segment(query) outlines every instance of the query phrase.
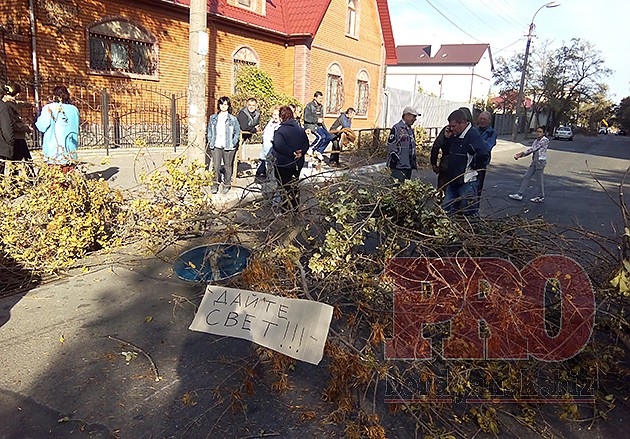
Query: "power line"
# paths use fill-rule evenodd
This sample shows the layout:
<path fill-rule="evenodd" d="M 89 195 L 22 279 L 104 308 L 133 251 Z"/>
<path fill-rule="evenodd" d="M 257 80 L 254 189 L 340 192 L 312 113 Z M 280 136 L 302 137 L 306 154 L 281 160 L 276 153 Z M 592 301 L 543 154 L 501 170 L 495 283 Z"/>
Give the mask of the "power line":
<path fill-rule="evenodd" d="M 444 14 L 434 5 L 428 0 L 425 1 L 444 18 L 450 23 L 462 32 L 474 40 L 480 43 L 481 43 L 481 41 L 464 30 L 460 27 L 448 17 Z"/>
<path fill-rule="evenodd" d="M 526 38 L 522 37 L 520 38 L 507 46 L 506 46 L 502 48 L 497 51 L 493 51 L 493 55 L 494 53 L 495 55 L 505 50 L 519 42 L 523 41 Z"/>
<path fill-rule="evenodd" d="M 502 6 L 497 3 L 491 3 L 487 0 L 480 0 L 486 7 L 488 12 L 493 12 L 495 16 L 503 20 L 507 24 L 511 26 L 516 26 L 521 27 L 522 23 L 518 22 L 512 18 L 511 18 L 509 13 L 510 11 L 506 14 L 506 10 Z M 500 8 L 503 12 L 496 10 Z"/>
<path fill-rule="evenodd" d="M 484 20 L 484 19 L 478 16 L 474 11 L 464 4 L 461 0 L 457 0 L 458 2 L 476 18 L 487 26 L 494 31 L 499 32 L 501 32 L 499 30 L 495 28 Z"/>

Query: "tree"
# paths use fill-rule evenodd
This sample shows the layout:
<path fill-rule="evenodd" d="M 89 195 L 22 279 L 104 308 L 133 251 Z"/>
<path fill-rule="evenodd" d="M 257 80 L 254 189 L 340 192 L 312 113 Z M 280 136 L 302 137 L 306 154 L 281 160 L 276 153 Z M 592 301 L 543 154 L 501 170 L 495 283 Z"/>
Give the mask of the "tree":
<path fill-rule="evenodd" d="M 287 105 L 290 103 L 299 104 L 299 101 L 295 98 L 276 91 L 273 83 L 273 79 L 264 71 L 254 66 L 244 66 L 237 72 L 235 87 L 237 91 L 232 98 L 232 105 L 235 111 L 239 111 L 246 103 L 248 98 L 253 97 L 257 99 L 259 108 L 261 115 L 261 125 L 264 126 L 270 117 L 272 108 L 278 106 Z"/>
<path fill-rule="evenodd" d="M 622 128 L 626 130 L 630 129 L 630 97 L 626 97 L 621 100 L 619 105 L 615 108 L 615 112 L 616 124 L 621 126 Z"/>
<path fill-rule="evenodd" d="M 608 89 L 607 85 L 602 85 L 601 90 L 586 99 L 583 103 L 580 100 L 577 110 L 576 118 L 578 126 L 584 127 L 591 131 L 596 131 L 601 124 L 603 119 L 608 120 L 614 113 L 614 104 L 606 97 Z"/>
<path fill-rule="evenodd" d="M 560 122 L 576 123 L 578 118 L 578 108 L 580 104 L 593 102 L 597 95 L 606 90 L 606 86 L 598 82 L 612 73 L 610 69 L 606 68 L 601 53 L 589 42 L 574 37 L 569 43 L 555 50 L 549 49 L 549 43 L 543 43 L 540 49 L 533 52 L 526 73 L 525 96 L 532 98 L 532 115 L 545 111 L 549 117 L 547 124 L 549 128 L 554 127 Z M 498 58 L 494 78 L 495 85 L 500 86 L 500 95 L 509 98 L 518 87 L 517 81 L 523 68 L 523 55 L 518 54 L 509 59 Z"/>
<path fill-rule="evenodd" d="M 597 93 L 601 93 L 605 86 L 597 81 L 610 75 L 612 71 L 604 66 L 605 62 L 600 52 L 589 42 L 574 38 L 569 46 L 563 46 L 555 52 L 555 56 L 548 59 L 548 68 L 541 78 L 544 91 L 543 97 L 549 107 L 550 113 L 551 126 L 555 126 L 557 122 L 577 122 L 577 115 L 578 103 L 591 101 Z"/>

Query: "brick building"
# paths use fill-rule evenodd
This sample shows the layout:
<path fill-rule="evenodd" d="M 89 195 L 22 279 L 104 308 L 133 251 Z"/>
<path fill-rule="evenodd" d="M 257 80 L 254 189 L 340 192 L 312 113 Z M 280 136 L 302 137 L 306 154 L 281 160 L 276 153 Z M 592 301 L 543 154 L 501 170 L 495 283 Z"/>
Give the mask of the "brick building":
<path fill-rule="evenodd" d="M 165 113 L 176 106 L 177 117 L 185 117 L 185 95 L 188 79 L 188 36 L 189 0 L 13 0 L 0 5 L 0 79 L 16 80 L 27 86 L 23 98 L 39 105 L 46 103 L 50 87 L 59 83 L 68 84 L 74 99 L 90 109 L 104 105 L 121 105 L 126 98 L 130 105 L 158 108 Z M 359 128 L 377 125 L 379 121 L 385 62 L 395 62 L 396 53 L 386 0 L 208 0 L 208 109 L 215 109 L 217 97 L 233 93 L 235 73 L 241 65 L 255 65 L 271 76 L 278 91 L 294 96 L 305 104 L 317 89 L 324 93 L 328 125 L 345 107 L 354 106 L 359 112 L 354 125 Z M 129 111 L 118 107 L 115 117 L 119 120 Z M 103 88 L 111 91 L 104 102 Z M 100 123 L 96 114 L 92 119 L 89 123 Z"/>

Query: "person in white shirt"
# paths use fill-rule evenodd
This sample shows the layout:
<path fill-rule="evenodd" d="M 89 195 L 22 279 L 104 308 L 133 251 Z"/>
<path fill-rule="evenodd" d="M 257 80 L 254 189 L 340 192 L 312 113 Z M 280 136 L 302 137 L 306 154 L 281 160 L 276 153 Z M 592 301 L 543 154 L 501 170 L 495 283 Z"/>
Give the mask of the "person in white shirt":
<path fill-rule="evenodd" d="M 523 193 L 528 186 L 532 177 L 536 177 L 538 181 L 538 195 L 530 199 L 531 202 L 538 203 L 543 203 L 545 198 L 543 173 L 544 175 L 544 169 L 547 163 L 547 151 L 549 144 L 549 140 L 545 135 L 545 126 L 539 126 L 536 131 L 537 138 L 534 141 L 531 147 L 524 151 L 514 155 L 514 159 L 517 160 L 525 156 L 532 154 L 532 161 L 523 178 L 519 191 L 514 194 L 509 194 L 510 198 L 519 201 L 523 199 Z"/>
<path fill-rule="evenodd" d="M 260 163 L 256 173 L 256 178 L 264 178 L 267 174 L 267 157 L 270 153 L 272 148 L 272 143 L 275 130 L 280 126 L 279 107 L 275 107 L 272 112 L 271 118 L 263 130 L 262 139 L 262 148 L 260 156 Z"/>

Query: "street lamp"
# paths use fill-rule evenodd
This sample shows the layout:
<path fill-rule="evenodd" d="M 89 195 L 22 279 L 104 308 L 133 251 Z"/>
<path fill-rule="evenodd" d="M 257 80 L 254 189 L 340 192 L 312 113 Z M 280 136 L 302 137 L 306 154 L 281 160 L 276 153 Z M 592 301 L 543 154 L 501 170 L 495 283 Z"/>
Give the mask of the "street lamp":
<path fill-rule="evenodd" d="M 523 102 L 525 78 L 529 55 L 530 47 L 535 27 L 534 22 L 536 15 L 544 8 L 552 8 L 560 6 L 560 3 L 552 1 L 542 5 L 538 10 L 537 10 L 532 18 L 529 28 L 524 59 L 523 63 L 519 89 L 516 107 L 516 115 L 512 129 L 511 141 L 515 141 L 517 136 L 519 121 L 520 120 L 519 115 Z"/>

